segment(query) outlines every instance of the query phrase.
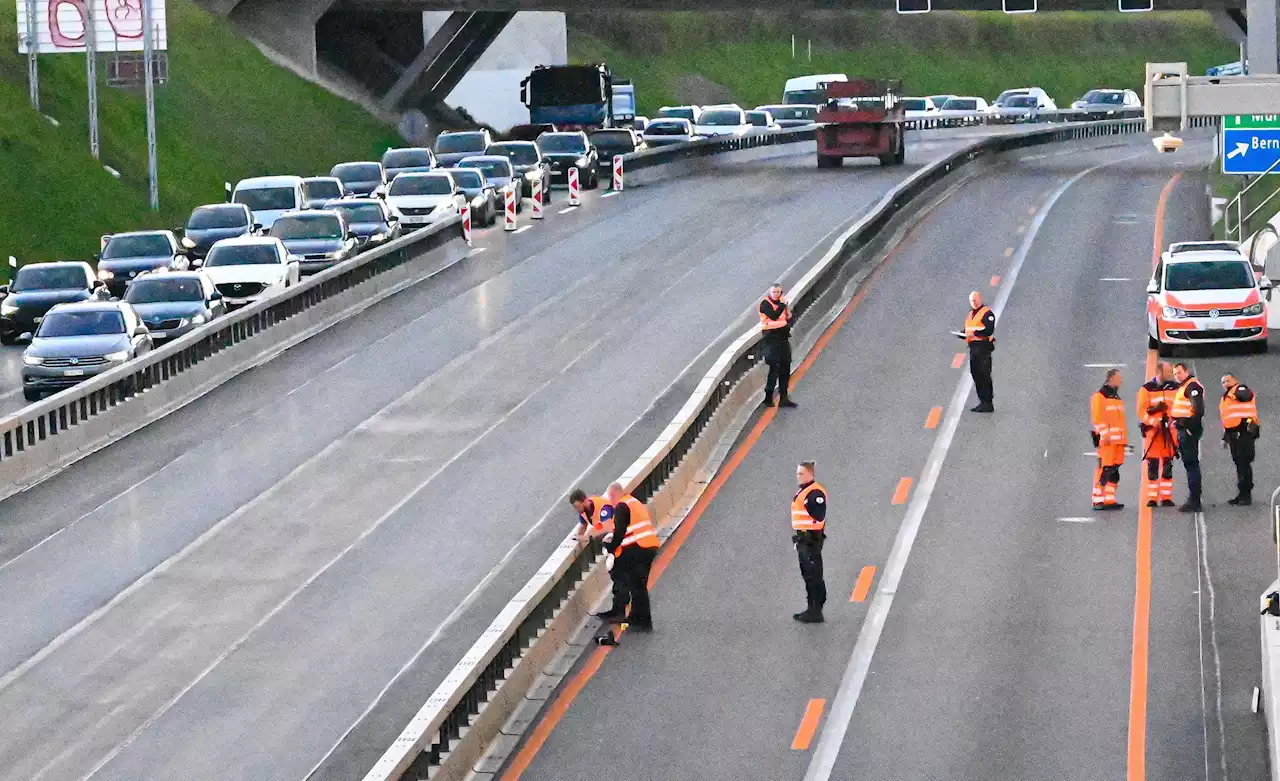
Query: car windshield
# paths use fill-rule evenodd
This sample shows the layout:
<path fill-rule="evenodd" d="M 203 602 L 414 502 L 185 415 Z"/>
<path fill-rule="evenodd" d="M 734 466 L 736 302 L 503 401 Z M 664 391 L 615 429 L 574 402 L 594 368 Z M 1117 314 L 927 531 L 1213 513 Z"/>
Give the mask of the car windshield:
<path fill-rule="evenodd" d="M 1039 104 L 1035 97 L 1027 95 L 1019 95 L 1009 98 L 1004 105 L 1005 107 L 1026 108 L 1036 108 Z"/>
<path fill-rule="evenodd" d="M 590 135 L 591 142 L 599 148 L 610 150 L 625 150 L 630 151 L 634 149 L 634 140 L 632 135 L 625 131 L 610 130 L 612 131 L 597 131 Z"/>
<path fill-rule="evenodd" d="M 765 112 L 753 111 L 746 114 L 748 122 L 753 126 L 764 127 L 769 124 L 769 117 Z"/>
<path fill-rule="evenodd" d="M 113 310 L 55 312 L 47 315 L 35 336 L 42 338 L 51 338 L 80 336 L 121 334 L 125 333 L 123 317 L 120 312 Z"/>
<path fill-rule="evenodd" d="M 664 136 L 684 135 L 689 134 L 688 125 L 682 122 L 651 122 L 645 131 L 647 135 Z"/>
<path fill-rule="evenodd" d="M 383 167 L 388 168 L 430 167 L 432 163 L 432 158 L 429 152 L 424 149 L 401 149 L 399 150 L 391 150 L 384 154 L 382 161 Z"/>
<path fill-rule="evenodd" d="M 790 104 L 817 104 L 826 100 L 826 87 L 813 89 L 788 91 L 784 93 L 784 102 Z"/>
<path fill-rule="evenodd" d="M 124 300 L 131 304 L 144 304 L 164 302 L 195 302 L 205 300 L 200 280 L 194 278 L 154 277 L 147 276 L 133 281 L 128 287 Z"/>
<path fill-rule="evenodd" d="M 248 227 L 247 216 L 241 208 L 222 206 L 210 206 L 208 207 L 200 207 L 193 211 L 186 225 L 186 229 L 193 230 Z"/>
<path fill-rule="evenodd" d="M 353 204 L 349 205 L 335 204 L 330 208 L 344 213 L 350 223 L 381 223 L 385 222 L 385 216 L 379 204 Z"/>
<path fill-rule="evenodd" d="M 695 118 L 695 113 L 692 107 L 673 107 L 669 108 L 664 108 L 659 111 L 659 116 L 664 117 L 686 119 L 692 122 Z"/>
<path fill-rule="evenodd" d="M 481 151 L 485 148 L 486 140 L 484 133 L 478 132 L 457 132 L 453 133 L 441 134 L 437 139 L 434 150 L 438 153 L 451 154 Z"/>
<path fill-rule="evenodd" d="M 382 171 L 380 165 L 375 163 L 343 163 L 332 168 L 331 175 L 346 183 L 351 182 L 358 182 L 381 181 Z"/>
<path fill-rule="evenodd" d="M 215 246 L 204 264 L 206 268 L 211 267 L 245 265 L 279 265 L 281 261 L 274 245 L 268 244 L 252 244 L 250 245 L 233 245 Z"/>
<path fill-rule="evenodd" d="M 288 187 L 276 187 L 254 188 L 238 190 L 234 194 L 233 201 L 248 206 L 253 212 L 286 210 L 297 208 L 295 189 L 289 185 Z"/>
<path fill-rule="evenodd" d="M 167 237 L 161 234 L 149 234 L 147 235 L 121 236 L 111 238 L 102 252 L 102 259 L 111 259 L 173 255 L 173 249 Z"/>
<path fill-rule="evenodd" d="M 705 112 L 699 120 L 699 124 L 709 126 L 731 126 L 743 124 L 742 112 L 729 109 L 713 109 Z"/>
<path fill-rule="evenodd" d="M 1166 290 L 1174 291 L 1227 290 L 1252 288 L 1256 284 L 1249 262 L 1241 260 L 1224 260 L 1222 261 L 1203 261 L 1169 264 L 1166 273 Z"/>
<path fill-rule="evenodd" d="M 537 163 L 539 159 L 539 153 L 537 148 L 531 144 L 496 144 L 490 147 L 489 153 L 507 156 L 515 165 L 532 165 Z"/>
<path fill-rule="evenodd" d="M 503 159 L 499 160 L 467 160 L 460 163 L 458 167 L 463 168 L 473 168 L 482 171 L 487 178 L 492 179 L 499 179 L 510 178 L 512 175 L 512 170 L 509 161 Z"/>
<path fill-rule="evenodd" d="M 67 289 L 88 289 L 88 284 L 85 272 L 79 267 L 64 266 L 60 267 L 50 267 L 37 264 L 20 268 L 12 289 L 15 293 L 34 290 Z"/>
<path fill-rule="evenodd" d="M 409 176 L 401 175 L 395 179 L 388 194 L 393 196 L 412 195 L 449 195 L 453 190 L 449 176 Z"/>
<path fill-rule="evenodd" d="M 1119 105 L 1123 103 L 1123 93 L 1114 91 L 1091 90 L 1082 98 L 1082 102 L 1090 104 Z"/>
<path fill-rule="evenodd" d="M 976 99 L 953 98 L 946 101 L 942 108 L 945 110 L 976 110 L 978 107 Z"/>
<path fill-rule="evenodd" d="M 545 153 L 575 153 L 584 154 L 588 150 L 584 137 L 576 133 L 570 134 L 549 134 L 541 136 L 538 142 L 541 150 Z"/>
<path fill-rule="evenodd" d="M 343 194 L 341 182 L 326 178 L 322 179 L 310 180 L 305 183 L 307 194 L 309 198 L 318 199 L 340 198 Z"/>
<path fill-rule="evenodd" d="M 949 95 L 938 95 L 934 96 L 928 96 L 935 106 L 936 107 L 940 108 L 949 100 L 955 96 Z"/>
<path fill-rule="evenodd" d="M 996 99 L 995 104 L 1002 107 L 1011 98 L 1015 96 L 1028 94 L 1026 90 L 1006 90 L 999 95 Z"/>
<path fill-rule="evenodd" d="M 456 185 L 466 189 L 480 189 L 483 185 L 482 176 L 480 172 L 473 169 L 471 170 L 460 170 L 452 173 Z"/>
<path fill-rule="evenodd" d="M 276 221 L 270 230 L 270 235 L 285 240 L 337 240 L 343 238 L 340 220 L 329 215 L 311 216 L 296 215 L 283 217 Z"/>
<path fill-rule="evenodd" d="M 923 111 L 927 110 L 928 106 L 925 99 L 921 98 L 906 98 L 900 101 L 906 111 Z"/>
<path fill-rule="evenodd" d="M 816 106 L 804 105 L 787 106 L 773 106 L 765 107 L 763 110 L 769 111 L 775 120 L 812 120 L 816 118 L 817 110 Z"/>

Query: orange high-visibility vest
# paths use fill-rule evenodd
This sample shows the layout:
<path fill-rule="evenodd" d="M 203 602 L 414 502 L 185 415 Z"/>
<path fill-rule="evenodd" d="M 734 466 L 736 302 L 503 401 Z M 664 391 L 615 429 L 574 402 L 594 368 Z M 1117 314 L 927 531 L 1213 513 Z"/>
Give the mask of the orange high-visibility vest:
<path fill-rule="evenodd" d="M 1171 417 L 1181 419 L 1190 418 L 1195 415 L 1195 408 L 1191 398 L 1187 396 L 1187 389 L 1191 383 L 1196 381 L 1195 377 L 1191 376 L 1178 387 L 1175 393 L 1173 407 L 1171 413 Z"/>
<path fill-rule="evenodd" d="M 759 312 L 762 330 L 773 330 L 786 327 L 788 324 L 790 315 L 788 306 L 783 299 L 776 302 L 766 297 L 761 303 L 769 302 L 772 305 L 780 305 L 783 311 L 778 319 L 772 319 L 763 311 Z"/>
<path fill-rule="evenodd" d="M 629 547 L 650 548 L 656 548 L 660 546 L 660 541 L 648 511 L 644 504 L 630 495 L 626 495 L 619 501 L 629 507 L 630 519 L 626 529 L 626 535 L 620 543 L 619 552 Z"/>
<path fill-rule="evenodd" d="M 791 521 L 792 529 L 798 531 L 823 531 L 825 527 L 825 520 L 819 521 L 810 515 L 805 504 L 807 498 L 814 490 L 821 490 L 825 494 L 825 490 L 818 482 L 814 482 L 798 492 L 791 504 Z"/>
<path fill-rule="evenodd" d="M 1094 433 L 1098 434 L 1101 445 L 1123 445 L 1127 443 L 1127 429 L 1123 401 L 1118 398 L 1113 398 L 1105 395 L 1099 390 L 1094 393 L 1091 402 L 1091 416 Z"/>
<path fill-rule="evenodd" d="M 1161 388 L 1154 391 L 1150 390 L 1144 385 L 1139 389 L 1137 401 L 1139 413 L 1142 417 L 1142 423 L 1150 428 L 1144 436 L 1144 455 L 1148 458 L 1172 458 L 1174 437 L 1169 428 L 1169 416 L 1174 402 L 1175 388 Z M 1165 406 L 1164 411 L 1148 411 L 1162 402 Z"/>
<path fill-rule="evenodd" d="M 1234 429 L 1249 418 L 1258 423 L 1258 413 L 1256 405 L 1256 396 L 1248 402 L 1243 402 L 1236 399 L 1235 394 L 1236 387 L 1234 387 L 1224 395 L 1220 402 L 1220 415 L 1224 429 Z"/>
<path fill-rule="evenodd" d="M 965 325 L 965 337 L 967 342 L 994 342 L 994 336 L 986 336 L 978 335 L 977 332 L 985 327 L 983 320 L 987 314 L 991 311 L 990 307 L 984 305 L 970 314 L 966 320 Z"/>
<path fill-rule="evenodd" d="M 579 513 L 579 517 L 581 522 L 590 526 L 597 534 L 612 530 L 612 520 L 602 521 L 601 517 L 605 508 L 611 507 L 605 497 L 601 496 L 590 496 L 588 499 L 592 506 L 592 510 L 589 516 L 587 513 Z"/>

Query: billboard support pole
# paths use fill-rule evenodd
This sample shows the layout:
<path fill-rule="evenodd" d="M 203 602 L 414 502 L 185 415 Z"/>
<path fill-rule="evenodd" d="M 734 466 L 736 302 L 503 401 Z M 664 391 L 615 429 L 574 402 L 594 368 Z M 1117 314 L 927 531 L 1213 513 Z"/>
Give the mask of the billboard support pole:
<path fill-rule="evenodd" d="M 154 68 L 154 26 L 152 0 L 143 0 L 144 67 L 147 137 L 149 192 L 151 210 L 159 210 L 158 175 L 156 136 Z"/>
<path fill-rule="evenodd" d="M 26 40 L 28 59 L 28 70 L 30 101 L 32 106 L 36 111 L 40 111 L 38 59 L 38 53 L 39 47 L 36 17 L 36 0 L 26 0 Z"/>
<path fill-rule="evenodd" d="M 95 160 L 100 159 L 100 147 L 98 117 L 98 83 L 96 67 L 96 57 L 97 29 L 94 11 L 94 2 L 85 3 L 85 30 L 84 37 L 86 49 L 86 74 L 88 93 L 88 121 L 91 153 Z"/>

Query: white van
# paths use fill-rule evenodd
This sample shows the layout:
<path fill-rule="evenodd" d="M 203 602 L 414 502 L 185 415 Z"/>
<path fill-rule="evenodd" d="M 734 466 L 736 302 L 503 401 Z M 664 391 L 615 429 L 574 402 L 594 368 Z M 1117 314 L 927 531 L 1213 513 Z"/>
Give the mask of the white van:
<path fill-rule="evenodd" d="M 822 104 L 825 99 L 825 85 L 832 82 L 846 82 L 849 78 L 844 74 L 820 74 L 792 78 L 787 80 L 784 86 L 783 104 Z"/>
<path fill-rule="evenodd" d="M 241 180 L 235 187 L 230 198 L 232 202 L 245 205 L 251 210 L 255 222 L 263 230 L 269 230 L 276 220 L 286 212 L 304 209 L 306 202 L 304 180 L 298 176 L 266 176 Z"/>

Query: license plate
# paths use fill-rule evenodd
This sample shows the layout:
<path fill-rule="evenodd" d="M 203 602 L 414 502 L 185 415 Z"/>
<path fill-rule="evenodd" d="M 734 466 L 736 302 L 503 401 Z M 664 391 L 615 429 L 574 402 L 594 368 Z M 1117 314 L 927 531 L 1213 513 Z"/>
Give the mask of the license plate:
<path fill-rule="evenodd" d="M 1200 330 L 1222 330 L 1234 328 L 1235 323 L 1233 318 L 1208 318 L 1202 321 Z"/>
<path fill-rule="evenodd" d="M 71 377 L 76 377 L 83 376 L 85 372 L 83 369 L 68 369 L 64 371 L 64 376 Z"/>

